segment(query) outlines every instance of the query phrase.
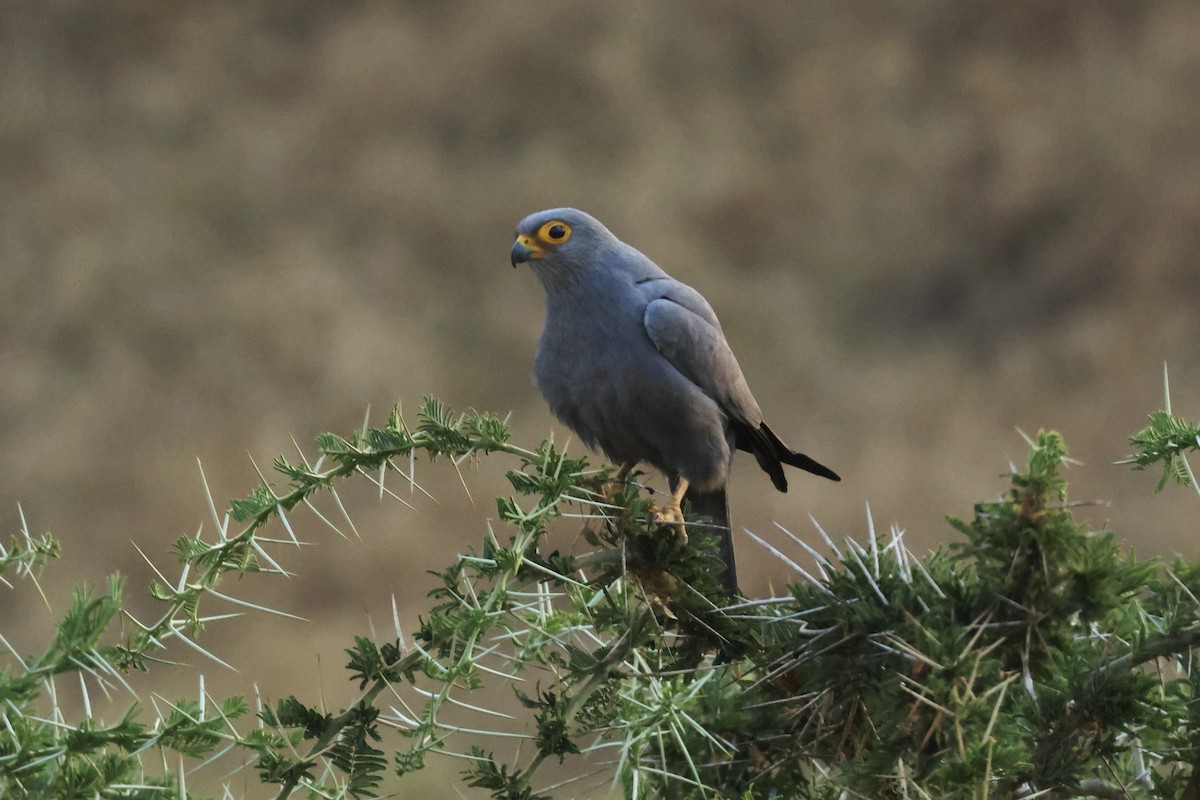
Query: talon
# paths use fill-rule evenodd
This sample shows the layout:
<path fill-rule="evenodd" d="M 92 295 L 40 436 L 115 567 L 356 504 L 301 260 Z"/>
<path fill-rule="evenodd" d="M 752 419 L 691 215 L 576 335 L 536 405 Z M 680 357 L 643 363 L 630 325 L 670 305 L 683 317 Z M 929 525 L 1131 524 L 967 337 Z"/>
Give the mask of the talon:
<path fill-rule="evenodd" d="M 684 519 L 680 506 L 674 503 L 669 503 L 665 508 L 659 509 L 652 509 L 654 513 L 656 520 L 663 522 L 668 522 L 683 525 Z"/>
<path fill-rule="evenodd" d="M 684 524 L 685 520 L 681 508 L 682 500 L 687 490 L 689 483 L 686 479 L 680 477 L 669 502 L 663 509 L 654 509 L 653 511 L 656 521 L 669 523 L 676 526 L 682 542 L 687 543 L 687 533 Z"/>
<path fill-rule="evenodd" d="M 675 502 L 671 502 L 664 509 L 652 508 L 653 519 L 657 522 L 669 525 L 677 531 L 680 538 L 684 544 L 689 540 L 684 523 L 685 521 L 679 504 Z"/>

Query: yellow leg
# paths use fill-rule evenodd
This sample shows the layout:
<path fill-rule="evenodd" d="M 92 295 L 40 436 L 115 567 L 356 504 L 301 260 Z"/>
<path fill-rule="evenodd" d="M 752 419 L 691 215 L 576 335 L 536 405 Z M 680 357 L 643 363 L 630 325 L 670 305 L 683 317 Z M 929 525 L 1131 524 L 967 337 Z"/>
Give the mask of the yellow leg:
<path fill-rule="evenodd" d="M 624 484 L 629 475 L 638 463 L 635 459 L 623 463 L 616 474 L 604 487 L 605 500 L 612 500 L 622 493 L 624 489 Z"/>
<path fill-rule="evenodd" d="M 687 542 L 687 534 L 684 525 L 684 518 L 681 508 L 682 501 L 690 483 L 685 479 L 680 477 L 669 502 L 666 507 L 656 512 L 656 516 L 659 520 L 677 523 L 679 535 L 683 541 Z"/>
<path fill-rule="evenodd" d="M 635 460 L 631 460 L 624 462 L 614 477 L 613 481 L 616 483 L 623 483 L 634 468 L 636 467 L 638 462 Z"/>

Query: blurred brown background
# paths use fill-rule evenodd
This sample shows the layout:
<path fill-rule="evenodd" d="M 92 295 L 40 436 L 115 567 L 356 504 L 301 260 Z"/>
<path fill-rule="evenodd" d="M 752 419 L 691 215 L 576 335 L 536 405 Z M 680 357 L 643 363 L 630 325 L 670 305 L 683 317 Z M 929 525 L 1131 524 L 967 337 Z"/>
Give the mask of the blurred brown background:
<path fill-rule="evenodd" d="M 60 612 L 73 581 L 123 571 L 141 612 L 149 573 L 130 540 L 174 573 L 167 546 L 208 516 L 195 459 L 201 459 L 217 501 L 247 492 L 274 456 L 324 430 L 349 431 L 370 405 L 377 423 L 396 400 L 414 410 L 422 393 L 511 416 L 517 441 L 564 438 L 528 378 L 544 303 L 534 277 L 507 264 L 514 223 L 533 209 L 579 205 L 712 301 L 773 428 L 846 478 L 839 486 L 800 476 L 780 495 L 746 456 L 739 459 L 733 497 L 734 522 L 769 537 L 774 520 L 811 539 L 810 511 L 834 535 L 862 535 L 868 501 L 880 526 L 898 522 L 918 552 L 952 537 L 942 518 L 1004 488 L 998 475 L 1027 451 L 1015 429 L 1059 428 L 1082 465 L 1071 468 L 1073 498 L 1111 503 L 1080 510 L 1095 526 L 1107 521 L 1142 554 L 1196 551 L 1195 496 L 1153 493 L 1154 478 L 1111 464 L 1162 397 L 1162 361 L 1169 362 L 1177 412 L 1200 414 L 1197 320 L 1200 287 L 1200 6 L 1190 2 L 1009 3 L 926 0 L 912 3 L 532 2 L 9 2 L 0 11 L 0 501 L 10 531 L 21 502 L 34 531 L 50 530 L 65 543 L 66 563 L 49 572 L 48 595 Z M 205 641 L 244 672 L 209 678 L 224 688 L 344 698 L 341 649 L 373 619 L 387 632 L 393 593 L 411 630 L 433 570 L 482 538 L 508 463 L 496 457 L 468 476 L 473 507 L 447 464 L 424 465 L 418 475 L 439 499 L 410 512 L 361 490 L 347 495 L 362 539 L 346 543 L 306 518 L 296 522 L 314 546 L 279 556 L 303 579 L 252 579 L 227 588 L 313 619 L 311 626 L 260 618 L 214 627 Z M 746 591 L 780 589 L 788 572 L 745 537 L 736 540 Z M 28 617 L 32 650 L 50 616 L 23 593 L 0 589 L 5 632 Z M 553 546 L 571 547 L 575 527 L 564 523 Z"/>

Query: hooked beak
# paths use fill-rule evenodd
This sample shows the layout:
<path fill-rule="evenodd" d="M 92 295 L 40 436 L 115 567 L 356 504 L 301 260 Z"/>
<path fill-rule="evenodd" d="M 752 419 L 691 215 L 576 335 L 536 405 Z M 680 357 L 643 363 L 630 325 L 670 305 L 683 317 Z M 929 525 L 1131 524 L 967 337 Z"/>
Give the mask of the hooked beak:
<path fill-rule="evenodd" d="M 534 260 L 540 259 L 545 253 L 530 236 L 522 235 L 515 240 L 511 252 L 511 263 L 514 268 L 519 264 Z"/>

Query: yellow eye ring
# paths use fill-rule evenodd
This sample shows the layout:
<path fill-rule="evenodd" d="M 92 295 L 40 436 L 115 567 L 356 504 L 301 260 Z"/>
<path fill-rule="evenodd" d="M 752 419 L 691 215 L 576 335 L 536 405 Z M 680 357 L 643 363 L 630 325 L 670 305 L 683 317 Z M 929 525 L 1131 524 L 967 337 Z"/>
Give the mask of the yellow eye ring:
<path fill-rule="evenodd" d="M 571 227 L 561 220 L 553 220 L 542 225 L 539 229 L 537 235 L 538 239 L 556 245 L 560 245 L 568 240 L 571 235 Z"/>

